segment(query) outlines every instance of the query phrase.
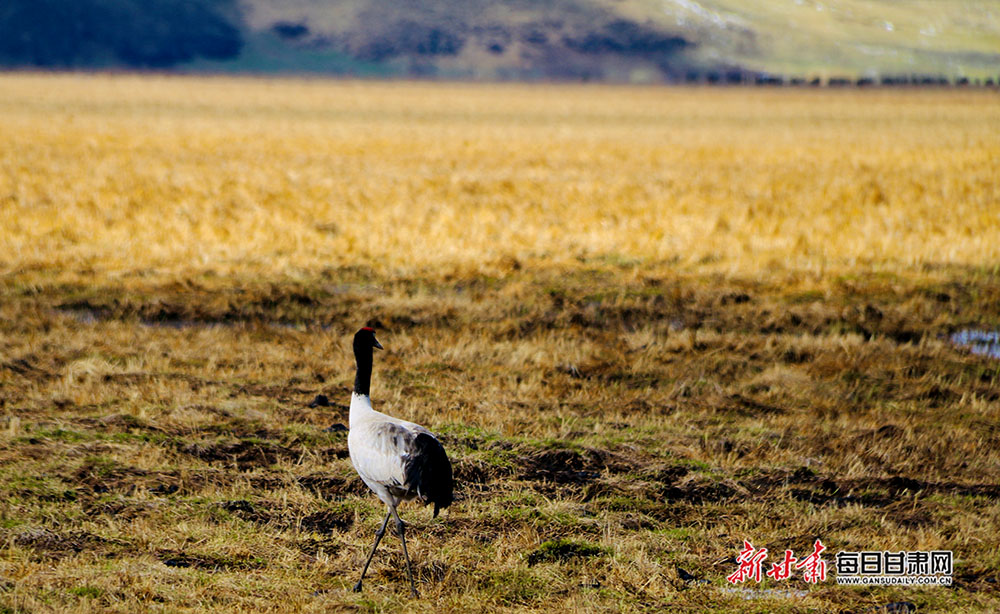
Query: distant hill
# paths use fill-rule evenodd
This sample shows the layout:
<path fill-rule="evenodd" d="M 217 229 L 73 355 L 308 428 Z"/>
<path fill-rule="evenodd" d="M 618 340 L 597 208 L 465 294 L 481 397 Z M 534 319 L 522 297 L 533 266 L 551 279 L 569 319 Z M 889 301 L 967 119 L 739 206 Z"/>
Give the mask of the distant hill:
<path fill-rule="evenodd" d="M 695 79 L 741 79 L 750 76 L 877 78 L 916 75 L 980 78 L 1000 76 L 1000 4 L 992 0 L 772 0 L 751 3 L 740 0 L 449 0 L 7 0 L 0 8 L 0 66 L 173 68 L 187 71 L 324 73 L 378 76 L 423 76 L 483 79 L 557 79 L 653 82 Z"/>
<path fill-rule="evenodd" d="M 166 68 L 201 57 L 222 60 L 237 58 L 243 46 L 243 23 L 241 11 L 231 0 L 4 0 L 0 5 L 0 65 L 13 68 L 32 67 L 57 68 Z"/>

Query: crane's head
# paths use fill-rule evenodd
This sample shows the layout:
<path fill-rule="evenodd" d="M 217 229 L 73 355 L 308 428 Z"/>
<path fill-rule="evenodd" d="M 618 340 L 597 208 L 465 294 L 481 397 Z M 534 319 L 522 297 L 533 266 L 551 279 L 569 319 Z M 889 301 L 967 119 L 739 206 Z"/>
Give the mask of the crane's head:
<path fill-rule="evenodd" d="M 360 329 L 354 336 L 353 346 L 356 353 L 360 351 L 370 353 L 373 349 L 384 349 L 376 338 L 374 329 L 366 326 Z"/>

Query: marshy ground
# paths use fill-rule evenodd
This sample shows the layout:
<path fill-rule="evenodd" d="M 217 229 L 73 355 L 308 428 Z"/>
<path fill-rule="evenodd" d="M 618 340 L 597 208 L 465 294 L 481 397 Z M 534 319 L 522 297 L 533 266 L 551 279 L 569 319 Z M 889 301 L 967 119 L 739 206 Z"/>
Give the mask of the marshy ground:
<path fill-rule="evenodd" d="M 1000 608 L 1000 361 L 951 342 L 958 331 L 1000 329 L 996 145 L 979 134 L 999 118 L 980 93 L 864 93 L 826 103 L 812 93 L 751 93 L 749 112 L 731 92 L 638 90 L 639 107 L 597 108 L 624 90 L 581 88 L 578 101 L 540 89 L 499 89 L 517 108 L 502 112 L 488 103 L 488 87 L 295 83 L 327 102 L 354 95 L 384 101 L 349 115 L 300 107 L 273 82 L 225 82 L 230 103 L 252 101 L 249 117 L 229 117 L 216 102 L 181 104 L 159 80 L 102 78 L 36 77 L 5 77 L 0 262 L 0 611 L 331 611 L 552 610 L 865 611 L 902 601 L 926 611 L 971 612 Z M 372 389 L 375 406 L 438 431 L 455 466 L 457 501 L 437 519 L 413 505 L 403 512 L 422 599 L 409 600 L 398 542 L 386 537 L 361 595 L 349 592 L 383 510 L 349 466 L 344 428 L 353 373 L 349 336 L 366 322 L 380 330 Z M 808 553 L 816 539 L 837 550 L 954 550 L 954 586 L 921 588 L 809 585 L 797 579 L 732 587 L 725 581 L 744 538 L 772 552 Z M 453 97 L 461 114 L 411 114 L 406 134 L 395 137 L 398 98 Z M 875 130 L 865 117 L 897 107 L 910 113 L 884 130 L 911 126 L 906 148 Z M 656 141 L 712 118 L 724 128 L 692 143 Z M 796 148 L 794 134 L 768 132 L 784 116 L 793 133 L 820 135 L 825 145 Z M 180 79 L 195 99 L 219 82 Z"/>

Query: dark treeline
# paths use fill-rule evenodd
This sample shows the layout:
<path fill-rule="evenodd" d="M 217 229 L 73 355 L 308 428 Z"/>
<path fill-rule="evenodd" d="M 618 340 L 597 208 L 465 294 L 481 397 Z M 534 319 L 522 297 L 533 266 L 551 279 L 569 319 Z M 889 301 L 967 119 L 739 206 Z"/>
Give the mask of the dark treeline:
<path fill-rule="evenodd" d="M 735 68 L 724 71 L 688 71 L 684 76 L 683 81 L 689 84 L 724 85 L 784 86 L 843 87 L 862 87 L 877 86 L 888 87 L 911 86 L 964 86 L 993 87 L 1000 84 L 1000 75 L 996 79 L 989 77 L 982 79 L 978 78 L 958 77 L 952 78 L 942 75 L 913 74 L 909 75 L 887 75 L 879 77 L 863 77 L 831 76 L 827 78 L 815 77 L 810 78 L 785 76 L 756 72 Z"/>
<path fill-rule="evenodd" d="M 5 0 L 0 5 L 0 66 L 17 67 L 78 68 L 120 66 L 143 68 L 164 68 L 199 57 L 224 59 L 238 56 L 243 44 L 238 11 L 231 0 Z"/>

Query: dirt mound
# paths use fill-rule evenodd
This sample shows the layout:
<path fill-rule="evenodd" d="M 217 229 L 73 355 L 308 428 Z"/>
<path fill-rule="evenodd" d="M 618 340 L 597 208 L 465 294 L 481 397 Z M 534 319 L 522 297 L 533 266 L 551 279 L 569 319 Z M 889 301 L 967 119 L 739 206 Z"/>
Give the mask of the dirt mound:
<path fill-rule="evenodd" d="M 756 497 L 777 496 L 786 493 L 794 499 L 821 505 L 832 505 L 841 506 L 851 504 L 880 507 L 889 506 L 899 501 L 901 497 L 924 493 L 950 494 L 1000 499 L 1000 486 L 993 484 L 964 484 L 953 482 L 935 482 L 903 476 L 895 476 L 883 478 L 837 479 L 817 474 L 808 468 L 803 467 L 793 471 L 778 471 L 738 481 L 740 486 Z M 872 433 L 895 433 L 893 429 L 882 427 Z M 911 517 L 904 515 L 901 522 Z"/>
<path fill-rule="evenodd" d="M 344 531 L 348 529 L 353 525 L 354 519 L 354 515 L 342 510 L 338 511 L 319 511 L 301 518 L 299 525 L 302 530 L 320 533 L 328 533 L 334 531 Z"/>
<path fill-rule="evenodd" d="M 744 498 L 747 493 L 742 487 L 735 483 L 727 481 L 716 481 L 697 475 L 689 475 L 689 476 L 664 488 L 662 492 L 663 499 L 667 501 L 682 500 L 693 503 L 715 503 Z"/>
<path fill-rule="evenodd" d="M 161 550 L 157 552 L 157 556 L 166 566 L 171 567 L 187 568 L 191 567 L 209 571 L 223 571 L 261 569 L 267 566 L 266 561 L 256 557 L 232 557 L 204 554 L 195 554 L 174 550 Z"/>
<path fill-rule="evenodd" d="M 108 493 L 117 493 L 125 495 L 132 495 L 142 491 L 161 496 L 177 493 L 189 493 L 195 491 L 208 482 L 227 483 L 232 482 L 221 474 L 180 472 L 175 470 L 169 471 L 151 471 L 94 458 L 86 461 L 64 479 L 84 487 L 80 490 L 83 495 L 100 495 Z"/>
<path fill-rule="evenodd" d="M 354 522 L 354 513 L 346 508 L 337 508 L 312 512 L 304 514 L 296 509 L 268 502 L 253 503 L 246 500 L 230 500 L 217 503 L 218 507 L 243 520 L 280 529 L 292 529 L 323 534 L 350 529 Z"/>
<path fill-rule="evenodd" d="M 103 538 L 85 531 L 55 532 L 45 527 L 23 527 L 14 534 L 12 540 L 15 545 L 34 550 L 47 556 L 57 556 L 69 553 L 78 553 L 85 550 L 91 552 L 98 550 L 110 545 L 124 545 L 124 543 Z"/>
<path fill-rule="evenodd" d="M 83 506 L 83 512 L 89 516 L 105 515 L 120 520 L 131 520 L 155 512 L 163 507 L 165 501 L 129 501 L 121 499 L 113 499 L 115 500 L 86 502 Z"/>
<path fill-rule="evenodd" d="M 526 480 L 551 482 L 557 484 L 588 484 L 598 479 L 603 470 L 613 474 L 628 471 L 634 467 L 624 459 L 609 451 L 590 448 L 586 448 L 581 451 L 569 449 L 553 449 L 537 451 L 519 459 L 522 468 L 518 478 Z"/>
<path fill-rule="evenodd" d="M 325 499 L 330 500 L 341 498 L 349 495 L 364 496 L 370 493 L 369 489 L 359 477 L 348 479 L 322 474 L 310 474 L 296 479 L 297 483 L 302 487 L 317 493 Z"/>
<path fill-rule="evenodd" d="M 463 458 L 453 461 L 453 474 L 456 488 L 461 491 L 465 489 L 486 490 L 487 485 L 510 475 L 513 471 L 510 467 L 489 463 L 479 460 L 467 458 Z"/>
<path fill-rule="evenodd" d="M 235 464 L 242 471 L 260 467 L 267 467 L 281 460 L 296 459 L 299 455 L 294 450 L 264 441 L 243 440 L 228 442 L 222 442 L 207 444 L 196 443 L 183 446 L 180 451 L 208 462 L 216 462 L 221 461 Z"/>

